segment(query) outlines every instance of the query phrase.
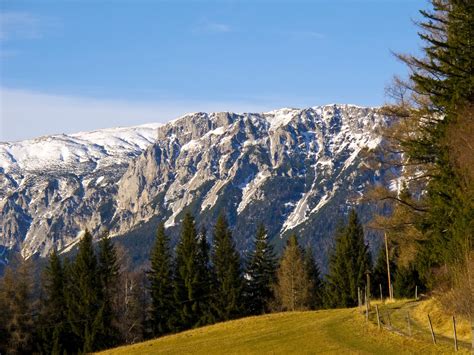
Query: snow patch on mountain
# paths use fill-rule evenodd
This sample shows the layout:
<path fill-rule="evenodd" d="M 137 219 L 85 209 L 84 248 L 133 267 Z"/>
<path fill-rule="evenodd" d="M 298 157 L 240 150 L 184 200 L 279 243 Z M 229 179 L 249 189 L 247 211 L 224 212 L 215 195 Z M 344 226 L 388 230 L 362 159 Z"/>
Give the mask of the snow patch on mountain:
<path fill-rule="evenodd" d="M 72 248 L 78 240 L 78 232 L 87 228 L 97 236 L 102 228 L 108 228 L 113 235 L 123 235 L 153 219 L 162 220 L 170 230 L 175 230 L 183 210 L 190 209 L 198 218 L 202 217 L 209 223 L 220 209 L 231 215 L 242 244 L 252 236 L 249 215 L 267 223 L 272 235 L 279 236 L 306 223 L 337 195 L 337 201 L 343 201 L 347 193 L 360 191 L 371 178 L 369 174 L 352 186 L 358 175 L 364 175 L 359 169 L 363 150 L 376 148 L 382 140 L 376 129 L 386 124 L 386 119 L 373 109 L 349 105 L 328 105 L 304 109 L 285 108 L 265 113 L 198 113 L 185 115 L 164 125 L 155 124 L 128 128 L 119 128 L 44 137 L 22 142 L 0 143 L 0 247 L 17 248 L 26 256 L 36 253 L 45 256 L 54 248 L 60 250 Z"/>
<path fill-rule="evenodd" d="M 242 188 L 242 199 L 237 208 L 237 213 L 240 214 L 251 201 L 256 200 L 263 198 L 263 194 L 257 194 L 259 188 L 265 181 L 267 179 L 271 176 L 271 172 L 267 171 L 262 171 L 257 174 L 255 178 L 251 180 L 246 184 Z"/>
<path fill-rule="evenodd" d="M 161 124 L 157 123 L 131 127 L 123 127 L 71 134 L 61 134 L 41 137 L 29 140 L 14 142 L 0 142 L 0 167 L 4 169 L 5 173 L 20 171 L 24 172 L 33 171 L 63 170 L 66 168 L 72 171 L 79 167 L 85 167 L 86 163 L 97 163 L 96 169 L 115 163 L 106 158 L 129 160 L 129 156 L 134 153 L 139 153 L 156 140 L 156 130 Z"/>
<path fill-rule="evenodd" d="M 265 114 L 264 115 L 265 119 L 270 123 L 270 130 L 275 130 L 279 128 L 288 124 L 301 110 L 297 109 L 287 108 L 283 108 L 277 110 L 271 111 Z"/>

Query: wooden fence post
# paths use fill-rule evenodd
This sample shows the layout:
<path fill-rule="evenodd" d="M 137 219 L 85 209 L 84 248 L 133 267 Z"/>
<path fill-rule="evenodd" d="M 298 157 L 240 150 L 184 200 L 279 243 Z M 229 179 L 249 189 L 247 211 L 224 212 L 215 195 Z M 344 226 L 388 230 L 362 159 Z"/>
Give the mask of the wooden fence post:
<path fill-rule="evenodd" d="M 366 298 L 367 307 L 370 311 L 371 308 L 370 303 L 370 290 L 367 289 L 367 300 Z"/>
<path fill-rule="evenodd" d="M 416 284 L 415 289 L 415 299 L 417 302 L 418 298 L 418 288 Z"/>
<path fill-rule="evenodd" d="M 409 336 L 412 336 L 411 323 L 410 314 L 409 316 L 409 311 L 407 311 L 407 318 L 408 328 Z"/>
<path fill-rule="evenodd" d="M 360 308 L 362 304 L 361 295 L 361 291 L 359 286 L 358 288 L 358 304 L 359 308 Z"/>
<path fill-rule="evenodd" d="M 367 293 L 365 294 L 365 298 L 366 314 L 366 320 L 368 323 L 369 315 L 369 309 L 368 300 Z"/>
<path fill-rule="evenodd" d="M 368 308 L 370 309 L 371 290 L 370 275 L 370 270 L 366 270 L 366 286 L 367 298 Z"/>
<path fill-rule="evenodd" d="M 457 333 L 456 328 L 456 322 L 454 314 L 452 317 L 453 325 L 454 344 L 455 351 L 458 351 Z"/>
<path fill-rule="evenodd" d="M 380 297 L 380 300 L 382 304 L 383 302 L 383 297 L 382 286 L 379 282 Z"/>
<path fill-rule="evenodd" d="M 432 338 L 434 344 L 436 344 L 436 340 L 434 331 L 432 325 L 431 319 L 429 314 L 428 313 L 428 317 L 429 325 L 430 329 Z"/>
<path fill-rule="evenodd" d="M 378 306 L 379 305 L 375 305 L 377 318 L 378 326 L 379 330 L 381 327 L 380 318 Z"/>
<path fill-rule="evenodd" d="M 388 284 L 389 292 L 389 299 L 392 300 L 393 296 L 393 295 L 391 292 L 392 288 L 391 287 L 390 265 L 389 259 L 389 255 L 387 237 L 386 232 L 384 232 L 384 238 L 386 254 L 387 273 Z"/>

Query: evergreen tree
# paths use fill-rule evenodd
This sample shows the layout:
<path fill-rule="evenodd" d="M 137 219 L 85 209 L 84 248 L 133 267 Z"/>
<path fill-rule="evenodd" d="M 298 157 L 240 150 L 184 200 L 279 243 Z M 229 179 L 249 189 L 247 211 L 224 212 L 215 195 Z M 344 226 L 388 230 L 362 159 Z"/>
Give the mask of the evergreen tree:
<path fill-rule="evenodd" d="M 63 279 L 63 290 L 65 301 L 65 305 L 63 306 L 65 313 L 65 326 L 66 332 L 65 336 L 66 340 L 64 344 L 64 349 L 63 353 L 78 353 L 80 350 L 82 345 L 81 344 L 80 339 L 73 330 L 71 326 L 69 309 L 71 300 L 71 292 L 74 292 L 73 281 L 73 277 L 74 259 L 64 258 L 62 261 L 62 266 L 64 278 Z"/>
<path fill-rule="evenodd" d="M 90 352 L 96 350 L 96 339 L 103 315 L 103 309 L 101 303 L 101 283 L 98 271 L 98 266 L 92 243 L 92 235 L 86 230 L 79 243 L 78 253 L 73 263 L 69 268 L 70 278 L 67 289 L 67 296 L 68 320 L 71 328 L 76 338 L 77 350 L 81 352 Z"/>
<path fill-rule="evenodd" d="M 418 215 L 416 226 L 424 238 L 417 249 L 416 267 L 431 286 L 437 284 L 434 275 L 441 273 L 432 271 L 451 265 L 456 269 L 469 263 L 468 255 L 474 244 L 474 179 L 472 159 L 474 150 L 468 142 L 473 141 L 474 84 L 473 71 L 474 2 L 466 0 L 431 0 L 432 10 L 421 12 L 423 20 L 418 24 L 421 30 L 419 35 L 423 43 L 423 55 L 418 57 L 403 54 L 398 57 L 409 66 L 410 74 L 408 82 L 395 85 L 396 104 L 386 107 L 386 113 L 400 117 L 399 124 L 395 125 L 397 134 L 390 134 L 394 139 L 390 150 L 403 153 L 406 173 L 410 181 L 416 181 L 417 189 L 425 190 L 421 200 L 422 208 L 408 204 L 412 209 L 413 215 Z"/>
<path fill-rule="evenodd" d="M 259 224 L 257 231 L 254 248 L 249 257 L 249 261 L 246 272 L 246 277 L 247 281 L 246 286 L 247 311 L 251 314 L 255 315 L 265 313 L 269 311 L 269 305 L 273 297 L 273 285 L 275 281 L 276 264 L 275 255 L 273 248 L 269 241 L 268 234 L 264 226 Z"/>
<path fill-rule="evenodd" d="M 394 279 L 394 293 L 395 297 L 400 298 L 415 298 L 415 290 L 418 286 L 418 292 L 423 292 L 424 290 L 423 286 L 420 280 L 418 272 L 412 263 L 406 267 L 401 267 L 397 269 Z"/>
<path fill-rule="evenodd" d="M 160 223 L 158 227 L 156 239 L 151 255 L 151 269 L 148 273 L 148 278 L 150 286 L 151 304 L 150 320 L 152 332 L 154 336 L 165 334 L 171 330 L 171 320 L 175 307 L 173 293 L 173 279 L 172 264 L 173 262 L 169 244 L 169 238 L 166 234 L 164 224 Z"/>
<path fill-rule="evenodd" d="M 298 244 L 296 235 L 292 235 L 289 239 L 280 261 L 280 264 L 277 271 L 277 282 L 275 286 L 275 296 L 278 308 L 285 311 L 307 310 L 310 306 L 312 285 L 305 265 L 303 251 Z"/>
<path fill-rule="evenodd" d="M 184 217 L 182 225 L 180 240 L 177 246 L 176 253 L 176 272 L 174 280 L 174 297 L 177 309 L 175 313 L 174 330 L 181 330 L 190 328 L 196 326 L 201 318 L 202 314 L 202 309 L 200 309 L 200 298 L 203 296 L 199 294 L 200 282 L 199 278 L 200 274 L 198 265 L 199 251 L 199 244 L 194 219 L 188 211 Z"/>
<path fill-rule="evenodd" d="M 226 219 L 223 214 L 220 214 L 214 227 L 213 246 L 213 250 L 212 259 L 215 272 L 215 279 L 216 283 L 214 288 L 215 292 L 213 303 L 213 308 L 216 315 L 216 319 L 222 321 L 236 318 L 242 314 L 243 279 L 242 274 L 240 256 L 236 248 Z"/>
<path fill-rule="evenodd" d="M 364 241 L 364 234 L 362 226 L 359 221 L 355 210 L 351 210 L 347 225 L 339 229 L 336 238 L 336 243 L 334 251 L 330 258 L 329 269 L 329 273 L 327 277 L 326 305 L 330 307 L 352 307 L 357 305 L 358 299 L 358 286 L 362 290 L 364 290 L 366 279 L 365 273 L 370 270 L 371 265 L 368 247 Z"/>
<path fill-rule="evenodd" d="M 213 323 L 215 322 L 215 317 L 212 310 L 212 296 L 211 294 L 213 285 L 215 285 L 215 279 L 214 270 L 210 262 L 210 246 L 207 240 L 207 232 L 205 228 L 202 228 L 198 237 L 198 256 L 197 260 L 198 278 L 198 294 L 200 295 L 198 299 L 199 304 L 199 308 L 201 311 L 201 316 L 197 325 L 200 326 Z"/>
<path fill-rule="evenodd" d="M 117 345 L 120 340 L 118 336 L 118 331 L 117 316 L 115 313 L 116 303 L 116 299 L 118 292 L 119 268 L 116 251 L 109 237 L 108 232 L 106 232 L 99 242 L 98 265 L 98 274 L 100 282 L 100 288 L 99 297 L 101 318 L 96 320 L 96 324 L 97 340 L 95 345 L 97 349 L 109 348 Z"/>
<path fill-rule="evenodd" d="M 310 283 L 310 295 L 309 308 L 314 310 L 322 307 L 323 293 L 323 287 L 319 268 L 314 258 L 314 254 L 312 249 L 310 246 L 304 250 L 304 265 L 309 277 Z"/>
<path fill-rule="evenodd" d="M 419 11 L 425 19 L 418 24 L 422 31 L 418 34 L 424 44 L 424 58 L 402 55 L 398 56 L 412 69 L 410 78 L 413 82 L 413 89 L 422 95 L 428 95 L 433 105 L 430 109 L 451 112 L 464 103 L 473 102 L 474 81 L 472 77 L 473 69 L 473 47 L 472 40 L 474 32 L 474 5 L 471 1 L 463 0 L 431 0 L 432 11 Z"/>
<path fill-rule="evenodd" d="M 40 331 L 42 342 L 41 351 L 46 353 L 57 354 L 61 354 L 69 349 L 67 347 L 69 333 L 70 333 L 67 321 L 67 311 L 65 308 L 66 303 L 65 290 L 65 276 L 62 263 L 56 251 L 53 251 L 49 259 L 49 263 L 44 272 L 43 286 L 45 295 L 40 320 Z"/>

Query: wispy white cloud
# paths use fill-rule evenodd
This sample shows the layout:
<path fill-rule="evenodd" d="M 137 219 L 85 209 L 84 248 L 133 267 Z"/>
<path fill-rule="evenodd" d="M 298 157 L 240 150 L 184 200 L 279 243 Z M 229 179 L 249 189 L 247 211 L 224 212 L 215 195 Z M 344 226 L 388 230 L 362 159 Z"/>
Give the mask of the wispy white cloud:
<path fill-rule="evenodd" d="M 31 13 L 21 12 L 6 11 L 0 13 L 0 41 L 5 41 L 15 39 L 35 39 L 41 37 L 40 22 L 39 18 Z"/>
<path fill-rule="evenodd" d="M 289 36 L 298 38 L 317 39 L 322 39 L 326 38 L 326 35 L 320 32 L 308 30 L 290 30 L 286 31 L 282 31 L 280 32 L 281 34 Z"/>
<path fill-rule="evenodd" d="M 158 122 L 162 123 L 191 112 L 229 111 L 234 112 L 261 112 L 274 108 L 274 103 L 257 104 L 253 102 L 237 101 L 214 101 L 173 100 L 146 102 L 141 102 L 111 99 L 100 99 L 76 96 L 56 95 L 24 90 L 5 88 L 0 88 L 0 141 L 9 141 L 26 139 L 48 134 L 71 133 L 109 127 L 126 126 Z"/>
<path fill-rule="evenodd" d="M 233 30 L 231 26 L 227 24 L 214 22 L 207 21 L 203 21 L 197 25 L 193 28 L 193 32 L 196 33 L 227 33 L 232 31 Z"/>
<path fill-rule="evenodd" d="M 208 23 L 207 26 L 207 30 L 214 32 L 229 32 L 231 31 L 231 27 L 229 25 L 220 23 Z"/>
<path fill-rule="evenodd" d="M 293 31 L 288 33 L 291 35 L 293 35 L 297 36 L 314 38 L 318 39 L 322 39 L 326 37 L 326 35 L 322 33 L 313 31 Z"/>

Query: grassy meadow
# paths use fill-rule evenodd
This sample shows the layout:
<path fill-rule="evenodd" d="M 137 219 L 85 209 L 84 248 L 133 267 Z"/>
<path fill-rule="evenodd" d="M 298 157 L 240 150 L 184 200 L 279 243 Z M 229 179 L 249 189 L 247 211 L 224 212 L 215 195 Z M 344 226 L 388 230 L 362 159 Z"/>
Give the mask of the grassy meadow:
<path fill-rule="evenodd" d="M 449 340 L 447 326 L 442 329 L 446 337 L 435 346 L 430 342 L 429 331 L 418 318 L 418 314 L 413 316 L 414 337 L 404 336 L 406 323 L 404 316 L 408 309 L 412 314 L 416 308 L 425 307 L 418 311 L 420 318 L 424 311 L 433 312 L 435 307 L 433 303 L 402 301 L 378 306 L 383 312 L 391 312 L 392 331 L 385 329 L 378 329 L 375 318 L 375 313 L 371 313 L 371 320 L 368 323 L 358 309 L 342 309 L 300 312 L 279 313 L 241 319 L 217 324 L 187 331 L 144 342 L 112 349 L 101 353 L 105 355 L 120 354 L 251 354 L 326 353 L 383 354 L 418 354 L 423 353 L 434 354 L 455 352 Z M 465 347 L 458 353 L 469 353 Z M 459 333 L 464 334 L 465 329 L 459 329 Z M 462 328 L 466 327 L 468 323 L 463 323 Z M 469 341 L 464 336 L 463 341 Z"/>

